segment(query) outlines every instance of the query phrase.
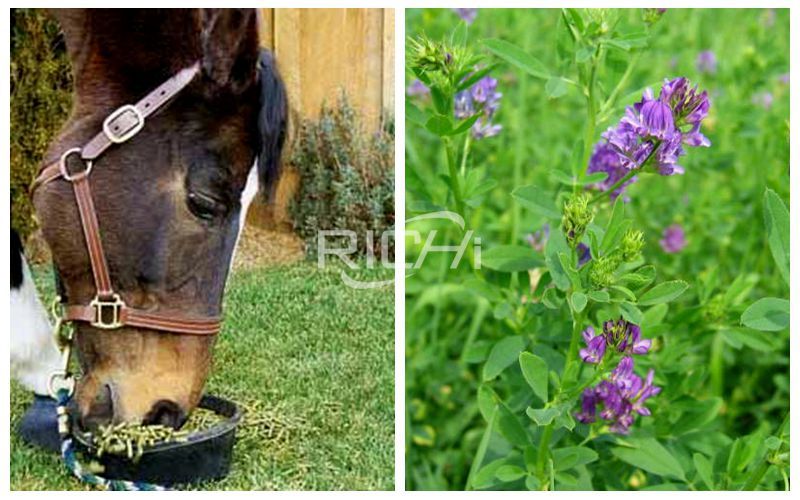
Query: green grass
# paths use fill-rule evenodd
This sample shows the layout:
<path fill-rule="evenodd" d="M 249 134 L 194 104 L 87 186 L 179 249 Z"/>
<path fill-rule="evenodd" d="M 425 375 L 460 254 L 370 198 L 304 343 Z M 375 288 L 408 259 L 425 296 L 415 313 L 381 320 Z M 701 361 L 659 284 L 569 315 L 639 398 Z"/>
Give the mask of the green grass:
<path fill-rule="evenodd" d="M 293 490 L 349 490 L 394 489 L 394 303 L 392 286 L 375 290 L 355 290 L 343 285 L 337 268 L 320 270 L 311 262 L 291 266 L 238 272 L 232 276 L 226 296 L 225 324 L 215 349 L 214 367 L 206 390 L 257 409 L 244 423 L 237 436 L 231 475 L 222 481 L 200 485 L 201 489 L 251 490 L 256 489 Z M 70 490 L 86 488 L 67 474 L 58 457 L 30 447 L 12 432 L 32 397 L 16 383 L 11 384 L 11 490 Z M 390 270 L 357 272 L 358 279 L 391 280 Z M 45 289 L 52 283 L 48 272 L 38 272 Z M 42 290 L 48 298 L 53 290 Z"/>

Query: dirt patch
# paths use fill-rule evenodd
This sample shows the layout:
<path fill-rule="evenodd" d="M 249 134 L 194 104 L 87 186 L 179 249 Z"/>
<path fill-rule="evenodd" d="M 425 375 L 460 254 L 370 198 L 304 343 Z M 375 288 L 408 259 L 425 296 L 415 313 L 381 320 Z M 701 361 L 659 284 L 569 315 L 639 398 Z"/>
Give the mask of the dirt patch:
<path fill-rule="evenodd" d="M 278 265 L 296 262 L 304 259 L 304 242 L 293 233 L 289 232 L 265 229 L 251 225 L 246 225 L 243 231 L 236 252 L 234 260 L 234 269 L 239 270 Z"/>

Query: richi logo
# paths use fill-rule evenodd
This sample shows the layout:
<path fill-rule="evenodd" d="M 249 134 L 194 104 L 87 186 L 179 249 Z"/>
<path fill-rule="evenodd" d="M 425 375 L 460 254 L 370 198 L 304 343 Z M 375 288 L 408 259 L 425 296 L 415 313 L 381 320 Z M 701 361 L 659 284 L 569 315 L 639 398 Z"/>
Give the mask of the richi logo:
<path fill-rule="evenodd" d="M 358 260 L 359 234 L 355 231 L 344 229 L 318 231 L 317 243 L 317 258 L 318 268 L 325 268 L 332 258 L 337 258 L 346 267 L 340 271 L 341 278 L 347 286 L 359 289 L 374 289 L 392 285 L 395 280 L 375 281 L 362 281 L 348 274 L 347 270 L 375 269 L 378 265 L 386 269 L 395 269 L 395 262 L 389 258 L 390 241 L 395 238 L 395 230 L 384 231 L 377 240 L 375 231 L 369 230 L 364 234 L 365 246 L 368 250 L 366 258 Z M 473 246 L 473 264 L 476 269 L 481 269 L 481 239 L 474 236 L 473 230 L 465 230 L 465 221 L 459 214 L 449 211 L 437 211 L 416 216 L 407 220 L 406 224 L 427 220 L 448 220 L 459 228 L 462 234 L 460 243 L 456 245 L 438 245 L 434 244 L 439 231 L 435 229 L 428 230 L 426 236 L 418 230 L 406 229 L 405 236 L 413 240 L 414 245 L 423 245 L 415 262 L 405 262 L 406 276 L 414 275 L 414 271 L 421 268 L 430 253 L 449 253 L 454 254 L 449 268 L 456 269 L 463 258 L 471 242 Z M 375 241 L 380 245 L 380 262 L 376 263 Z"/>

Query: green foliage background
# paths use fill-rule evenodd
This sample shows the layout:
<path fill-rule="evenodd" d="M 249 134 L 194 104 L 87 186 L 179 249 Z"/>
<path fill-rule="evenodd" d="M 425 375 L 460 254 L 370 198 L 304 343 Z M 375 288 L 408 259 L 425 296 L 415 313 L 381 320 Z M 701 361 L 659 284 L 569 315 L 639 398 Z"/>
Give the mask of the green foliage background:
<path fill-rule="evenodd" d="M 11 153 L 11 179 L 12 227 L 19 231 L 24 240 L 35 228 L 36 224 L 28 194 L 28 189 L 35 176 L 50 141 L 67 116 L 71 105 L 71 83 L 72 77 L 63 38 L 55 21 L 42 9 L 11 9 L 11 63 L 10 67 Z"/>
<path fill-rule="evenodd" d="M 664 391 L 650 402 L 654 417 L 641 418 L 627 447 L 656 437 L 675 458 L 685 482 L 630 466 L 614 436 L 595 439 L 599 455 L 592 464 L 579 466 L 574 485 L 599 489 L 722 489 L 731 487 L 762 456 L 764 439 L 778 428 L 787 413 L 789 397 L 789 331 L 762 332 L 740 327 L 741 312 L 762 296 L 788 297 L 788 288 L 770 253 L 763 211 L 766 187 L 789 205 L 789 87 L 780 77 L 789 72 L 789 14 L 787 10 L 668 10 L 653 27 L 649 46 L 643 49 L 616 106 L 601 117 L 592 141 L 622 116 L 625 107 L 639 100 L 645 86 L 657 91 L 663 79 L 683 75 L 709 91 L 713 105 L 703 128 L 713 147 L 690 150 L 681 163 L 687 173 L 670 177 L 643 176 L 627 189 L 632 199 L 625 212 L 645 234 L 645 258 L 658 269 L 658 282 L 685 279 L 691 286 L 643 336 L 656 338 L 652 362 Z M 553 366 L 563 364 L 571 327 L 559 314 L 527 308 L 525 301 L 531 292 L 527 273 L 500 273 L 485 269 L 482 275 L 501 295 L 481 284 L 465 266 L 450 271 L 451 256 L 429 255 L 422 269 L 406 280 L 407 487 L 413 489 L 464 489 L 471 469 L 513 455 L 514 439 L 502 431 L 484 442 L 487 419 L 479 405 L 488 385 L 512 408 L 525 407 L 528 388 L 516 363 L 492 383 L 482 382 L 482 368 L 491 350 L 515 333 L 518 318 L 526 318 L 520 332 L 529 349 Z M 540 60 L 553 74 L 570 77 L 575 58 L 559 10 L 479 9 L 476 20 L 468 29 L 468 45 L 498 65 L 492 72 L 504 97 L 495 121 L 504 126 L 501 135 L 472 144 L 467 180 L 478 186 L 491 178 L 497 185 L 469 201 L 468 224 L 481 239 L 483 251 L 502 245 L 526 245 L 525 236 L 540 228 L 546 219 L 520 207 L 509 195 L 516 187 L 533 184 L 550 193 L 563 189 L 553 171 L 570 172 L 576 160 L 573 151 L 583 135 L 586 120 L 584 96 L 573 86 L 558 89 L 490 55 L 480 42 L 491 37 L 512 42 Z M 446 158 L 436 135 L 407 120 L 406 159 L 407 217 L 448 205 Z M 447 39 L 460 21 L 450 9 L 406 10 L 406 36 L 425 34 L 433 40 Z M 607 96 L 625 72 L 636 51 L 609 50 L 606 64 L 598 77 L 598 88 Z M 586 18 L 607 18 L 617 31 L 633 35 L 642 31 L 642 10 L 584 12 Z M 678 222 L 686 229 L 688 246 L 679 254 L 666 254 L 657 243 L 665 227 Z M 697 54 L 712 49 L 719 61 L 717 74 L 700 74 L 695 66 Z M 709 486 L 692 459 L 698 451 L 711 457 L 714 475 Z M 483 484 L 490 489 L 524 488 L 522 481 L 503 481 L 489 474 Z M 783 479 L 773 467 L 764 477 L 761 488 L 783 488 Z M 407 261 L 414 262 L 422 246 L 408 240 Z M 763 91 L 771 93 L 775 101 L 767 108 L 754 102 Z M 473 463 L 479 448 L 487 453 L 485 462 Z M 421 231 L 439 226 L 420 222 L 412 227 Z M 535 440 L 536 427 L 523 415 Z M 480 297 L 503 296 L 489 303 Z"/>
<path fill-rule="evenodd" d="M 366 231 L 374 231 L 376 247 L 380 242 L 380 234 L 394 227 L 394 120 L 386 119 L 381 129 L 373 132 L 364 129 L 358 111 L 351 106 L 344 92 L 335 105 L 325 105 L 317 120 L 304 119 L 300 126 L 292 152 L 291 164 L 297 169 L 300 179 L 299 187 L 291 207 L 295 230 L 306 242 L 306 254 L 311 258 L 316 257 L 319 230 L 344 229 L 357 233 L 358 254 L 372 253 L 380 256 L 380 248 L 367 249 Z M 345 241 L 336 242 L 331 238 L 330 247 L 347 246 Z M 394 240 L 390 239 L 389 257 L 394 257 Z"/>

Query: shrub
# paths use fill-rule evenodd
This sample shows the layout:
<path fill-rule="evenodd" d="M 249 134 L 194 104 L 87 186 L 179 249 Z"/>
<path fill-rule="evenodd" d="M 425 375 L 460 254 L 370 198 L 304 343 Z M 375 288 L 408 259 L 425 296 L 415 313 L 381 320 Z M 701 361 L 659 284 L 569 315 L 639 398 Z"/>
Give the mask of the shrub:
<path fill-rule="evenodd" d="M 358 234 L 358 254 L 381 256 L 380 238 L 384 231 L 394 228 L 394 129 L 392 119 L 384 119 L 380 130 L 370 133 L 364 130 L 359 114 L 350 104 L 343 92 L 335 106 L 324 105 L 317 120 L 303 120 L 300 125 L 290 162 L 299 174 L 299 187 L 290 207 L 296 233 L 305 240 L 307 257 L 314 258 L 317 252 L 317 235 L 320 230 L 348 229 Z M 345 247 L 348 243 L 343 239 L 329 238 L 327 244 Z M 394 254 L 394 242 L 392 238 L 389 242 L 388 254 L 391 259 Z M 374 236 L 374 245 L 369 245 L 366 236 L 370 230 Z"/>
<path fill-rule="evenodd" d="M 11 9 L 11 53 L 10 76 L 11 112 L 10 138 L 12 225 L 25 239 L 37 226 L 28 194 L 28 189 L 36 174 L 50 141 L 68 114 L 71 103 L 71 73 L 63 39 L 58 26 L 42 9 Z"/>

